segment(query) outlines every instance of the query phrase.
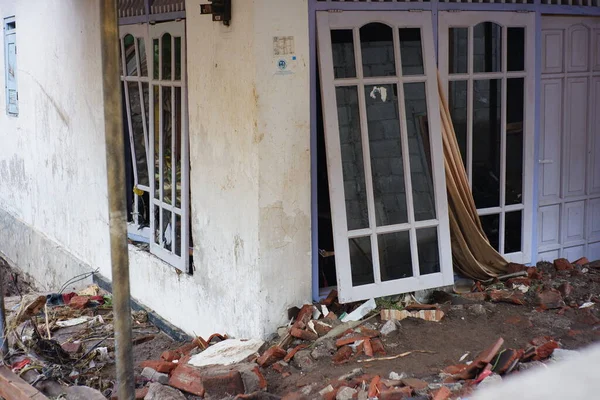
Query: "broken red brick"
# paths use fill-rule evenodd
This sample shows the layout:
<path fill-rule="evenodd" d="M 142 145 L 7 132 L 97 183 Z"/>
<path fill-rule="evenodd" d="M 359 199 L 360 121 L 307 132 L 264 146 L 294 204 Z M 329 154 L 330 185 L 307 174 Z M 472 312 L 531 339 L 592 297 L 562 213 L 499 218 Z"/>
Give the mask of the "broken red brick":
<path fill-rule="evenodd" d="M 163 373 L 169 374 L 179 365 L 172 362 L 161 360 L 148 360 L 140 363 L 140 367 L 143 368 L 148 367 L 153 369 L 158 372 Z"/>
<path fill-rule="evenodd" d="M 559 348 L 559 347 L 558 343 L 553 340 L 551 340 L 536 348 L 536 354 L 533 358 L 534 361 L 539 361 L 544 360 L 551 356 L 554 350 L 554 349 Z"/>
<path fill-rule="evenodd" d="M 349 361 L 353 354 L 352 348 L 351 347 L 346 345 L 339 348 L 332 358 L 333 363 L 337 364 L 341 364 Z"/>
<path fill-rule="evenodd" d="M 375 376 L 371 381 L 369 385 L 368 392 L 368 398 L 372 398 L 377 397 L 378 391 L 377 386 L 381 380 L 380 376 Z"/>
<path fill-rule="evenodd" d="M 307 397 L 304 395 L 298 392 L 291 392 L 286 394 L 280 399 L 283 400 L 307 400 Z"/>
<path fill-rule="evenodd" d="M 542 345 L 553 340 L 554 339 L 550 336 L 541 336 L 533 338 L 530 342 L 531 344 L 537 347 Z"/>
<path fill-rule="evenodd" d="M 333 328 L 333 326 L 326 323 L 322 321 L 313 321 L 315 330 L 319 336 L 320 337 L 325 335 L 330 332 Z"/>
<path fill-rule="evenodd" d="M 521 357 L 521 362 L 525 362 L 531 360 L 536 354 L 536 347 L 532 346 L 526 349 Z"/>
<path fill-rule="evenodd" d="M 285 350 L 280 347 L 275 345 L 270 348 L 261 355 L 256 361 L 261 367 L 265 368 L 284 358 L 288 354 Z"/>
<path fill-rule="evenodd" d="M 468 366 L 465 364 L 459 364 L 455 365 L 451 365 L 444 368 L 443 372 L 447 374 L 454 375 L 458 374 L 465 370 Z"/>
<path fill-rule="evenodd" d="M 572 285 L 570 283 L 566 282 L 563 282 L 558 288 L 558 290 L 561 294 L 563 298 L 569 298 L 571 295 L 574 289 Z"/>
<path fill-rule="evenodd" d="M 428 304 L 412 303 L 414 304 L 410 304 L 405 307 L 405 310 L 409 311 L 430 310 L 435 310 L 439 308 L 438 304 Z"/>
<path fill-rule="evenodd" d="M 375 338 L 371 339 L 371 344 L 373 351 L 373 353 L 379 355 L 384 356 L 386 355 L 386 351 L 384 346 L 382 342 L 379 338 Z"/>
<path fill-rule="evenodd" d="M 543 309 L 556 309 L 565 306 L 565 304 L 559 291 L 555 289 L 547 289 L 537 294 L 537 304 Z"/>
<path fill-rule="evenodd" d="M 506 265 L 506 272 L 507 274 L 511 274 L 527 270 L 527 266 L 523 265 L 525 264 L 513 263 L 511 262 Z"/>
<path fill-rule="evenodd" d="M 467 293 L 464 293 L 460 295 L 462 297 L 469 300 L 482 302 L 486 300 L 487 298 L 487 293 L 483 292 L 471 292 Z"/>
<path fill-rule="evenodd" d="M 555 267 L 557 271 L 570 270 L 574 268 L 573 266 L 567 259 L 563 258 L 559 258 L 559 259 L 554 260 L 554 267 Z"/>
<path fill-rule="evenodd" d="M 245 388 L 239 371 L 233 370 L 230 371 L 210 370 L 202 373 L 201 378 L 203 387 L 204 387 L 206 395 L 212 398 L 225 398 L 229 396 L 234 396 L 240 394 L 244 394 Z"/>
<path fill-rule="evenodd" d="M 381 400 L 401 400 L 411 396 L 413 392 L 412 388 L 408 386 L 399 388 L 397 387 L 381 391 L 378 397 Z"/>
<path fill-rule="evenodd" d="M 289 370 L 289 366 L 284 362 L 280 361 L 272 365 L 272 369 L 281 374 L 283 374 Z"/>
<path fill-rule="evenodd" d="M 296 318 L 296 320 L 293 326 L 301 329 L 305 327 L 306 325 L 312 318 L 314 307 L 312 304 L 305 304 L 301 309 L 298 314 Z"/>
<path fill-rule="evenodd" d="M 84 309 L 89 303 L 89 297 L 83 296 L 75 296 L 70 300 L 69 305 L 70 307 L 76 309 Z"/>
<path fill-rule="evenodd" d="M 297 352 L 308 347 L 308 345 L 306 344 L 300 344 L 288 352 L 283 359 L 284 362 L 289 362 L 294 356 Z"/>
<path fill-rule="evenodd" d="M 471 374 L 478 370 L 487 366 L 496 355 L 498 353 L 504 342 L 503 338 L 499 338 L 498 340 L 489 347 L 478 354 L 474 361 L 467 367 L 466 372 Z"/>
<path fill-rule="evenodd" d="M 524 352 L 523 350 L 507 349 L 498 355 L 495 365 L 494 372 L 500 375 L 510 372 L 514 368 L 521 358 Z"/>
<path fill-rule="evenodd" d="M 574 264 L 579 266 L 583 266 L 588 264 L 590 263 L 588 259 L 585 257 L 581 257 L 572 264 Z"/>
<path fill-rule="evenodd" d="M 521 291 L 498 290 L 493 290 L 489 292 L 490 300 L 493 302 L 502 302 L 519 305 L 524 305 L 524 295 Z"/>
<path fill-rule="evenodd" d="M 79 353 L 81 351 L 82 347 L 82 343 L 78 341 L 79 342 L 67 342 L 61 345 L 62 349 L 71 354 Z"/>
<path fill-rule="evenodd" d="M 314 332 L 307 330 L 301 329 L 297 327 L 291 327 L 290 332 L 291 336 L 304 340 L 311 341 L 318 339 L 318 335 Z"/>
<path fill-rule="evenodd" d="M 200 374 L 200 371 L 186 364 L 181 364 L 174 369 L 169 380 L 168 385 L 181 390 L 204 398 L 205 390 L 202 378 Z"/>
<path fill-rule="evenodd" d="M 363 342 L 364 349 L 363 349 L 366 356 L 371 357 L 373 357 L 373 350 L 370 339 L 369 338 L 365 338 L 364 343 Z"/>
<path fill-rule="evenodd" d="M 402 383 L 406 386 L 409 386 L 415 390 L 422 390 L 428 387 L 428 383 L 425 381 L 419 379 L 413 378 L 404 378 L 406 379 L 402 379 Z"/>
<path fill-rule="evenodd" d="M 538 269 L 535 267 L 528 267 L 527 270 L 528 278 L 534 280 L 541 280 L 542 278 L 542 272 Z"/>
<path fill-rule="evenodd" d="M 361 334 L 369 338 L 374 338 L 379 336 L 380 335 L 380 331 L 372 329 L 362 326 L 358 330 Z"/>
<path fill-rule="evenodd" d="M 331 290 L 329 294 L 325 299 L 321 301 L 321 304 L 328 306 L 332 305 L 333 303 L 337 298 L 338 294 L 337 290 L 333 289 L 334 290 Z"/>
<path fill-rule="evenodd" d="M 337 347 L 342 347 L 342 346 L 354 343 L 358 341 L 367 339 L 369 338 L 361 335 L 354 335 L 347 337 L 343 337 L 335 341 L 337 342 L 335 343 Z"/>
<path fill-rule="evenodd" d="M 446 400 L 451 396 L 451 392 L 449 388 L 443 385 L 440 389 L 436 390 L 431 393 L 432 397 L 432 400 Z"/>

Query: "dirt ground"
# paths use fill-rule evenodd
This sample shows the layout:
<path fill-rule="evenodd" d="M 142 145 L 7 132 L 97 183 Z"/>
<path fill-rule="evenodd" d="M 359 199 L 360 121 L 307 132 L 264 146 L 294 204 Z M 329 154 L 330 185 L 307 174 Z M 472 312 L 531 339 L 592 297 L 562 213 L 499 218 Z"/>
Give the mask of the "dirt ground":
<path fill-rule="evenodd" d="M 290 374 L 283 374 L 272 367 L 261 369 L 268 384 L 268 392 L 281 397 L 309 386 L 313 388 L 309 398 L 318 398 L 316 392 L 357 368 L 362 369 L 361 374 L 387 378 L 391 372 L 425 380 L 429 383 L 441 382 L 440 371 L 449 366 L 459 364 L 461 359 L 472 360 L 499 338 L 504 338 L 503 348 L 526 349 L 532 339 L 545 336 L 554 339 L 563 349 L 579 349 L 600 340 L 600 262 L 596 262 L 580 267 L 558 272 L 552 264 L 539 263 L 537 269 L 540 273 L 537 278 L 519 278 L 528 281 L 528 288 L 521 305 L 485 300 L 476 301 L 448 290 L 433 292 L 430 301 L 446 314 L 438 323 L 415 318 L 407 318 L 399 322 L 399 328 L 387 336 L 381 336 L 387 357 L 418 350 L 428 353 L 415 353 L 392 360 L 363 361 L 368 357 L 363 354 L 353 356 L 348 362 L 337 365 L 331 361 L 336 348 L 330 340 L 330 353 L 318 358 L 309 366 L 301 368 L 294 358 L 285 368 Z M 133 315 L 134 338 L 153 335 L 152 339 L 133 346 L 133 352 L 136 374 L 141 374 L 140 362 L 147 360 L 158 360 L 164 351 L 178 348 L 182 345 L 161 332 L 140 315 Z M 0 258 L 0 266 L 6 296 L 21 296 L 35 289 L 23 276 L 14 272 Z M 87 384 L 100 390 L 107 396 L 111 396 L 116 374 L 114 363 L 109 362 L 96 372 L 99 380 L 87 380 Z M 540 301 L 540 293 L 560 288 L 563 302 L 558 308 L 548 309 Z M 53 339 L 61 344 L 74 333 L 63 328 L 53 333 Z M 378 316 L 362 325 L 370 329 L 379 331 L 385 322 Z M 339 314 L 344 311 L 349 312 L 360 304 L 342 305 L 335 303 L 329 308 Z M 516 292 L 510 283 L 494 283 L 490 288 L 509 293 Z M 104 315 L 109 317 L 110 309 L 85 309 L 80 315 Z M 110 337 L 101 344 L 114 351 L 114 338 Z M 99 341 L 85 340 L 84 353 Z M 287 346 L 288 351 L 299 344 L 308 342 L 297 339 Z M 590 302 L 595 304 L 585 308 L 579 307 Z M 280 337 L 269 344 L 278 343 Z M 186 394 L 189 399 L 197 398 Z"/>

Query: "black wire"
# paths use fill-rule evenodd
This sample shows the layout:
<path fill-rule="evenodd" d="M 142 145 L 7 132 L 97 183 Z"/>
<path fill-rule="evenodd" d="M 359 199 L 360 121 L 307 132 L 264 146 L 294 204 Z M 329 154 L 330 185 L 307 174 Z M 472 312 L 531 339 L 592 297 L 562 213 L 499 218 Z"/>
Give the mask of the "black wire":
<path fill-rule="evenodd" d="M 91 276 L 99 272 L 99 269 L 93 270 L 95 271 L 80 274 L 73 277 L 67 281 L 62 285 L 58 294 L 62 294 L 66 288 L 70 285 L 81 281 L 86 279 Z"/>

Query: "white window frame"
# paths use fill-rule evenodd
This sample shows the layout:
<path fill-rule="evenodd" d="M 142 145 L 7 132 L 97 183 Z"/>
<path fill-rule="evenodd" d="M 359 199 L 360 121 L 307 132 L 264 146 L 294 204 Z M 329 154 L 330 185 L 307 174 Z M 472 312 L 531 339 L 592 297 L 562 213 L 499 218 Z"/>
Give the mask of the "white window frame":
<path fill-rule="evenodd" d="M 140 185 L 138 180 L 128 92 L 128 85 L 124 85 L 126 98 L 127 119 L 129 127 L 135 187 L 149 194 L 149 202 L 150 226 L 139 230 L 136 215 L 138 196 L 134 196 L 134 221 L 128 225 L 128 232 L 131 237 L 141 237 L 149 242 L 151 252 L 173 266 L 185 272 L 189 272 L 189 236 L 190 232 L 189 215 L 190 206 L 189 199 L 189 145 L 188 124 L 185 20 L 157 24 L 125 25 L 120 27 L 121 54 L 124 54 L 124 37 L 130 34 L 136 38 L 135 45 L 137 50 L 138 46 L 137 38 L 144 38 L 148 76 L 141 76 L 139 65 L 139 51 L 135 52 L 138 63 L 137 76 L 122 76 L 121 79 L 126 82 L 138 82 L 141 90 L 142 83 L 148 83 L 148 110 L 144 110 L 146 102 L 142 101 L 142 112 L 149 114 L 147 127 L 144 114 L 144 135 L 149 173 L 149 186 Z M 162 100 L 162 87 L 171 87 L 171 105 L 175 104 L 175 88 L 181 88 L 181 147 L 179 151 L 181 155 L 181 173 L 180 202 L 178 206 L 164 202 L 162 180 L 158 191 L 155 173 L 162 177 L 163 169 L 163 112 L 165 104 L 159 101 L 154 107 L 154 87 L 159 87 L 159 95 Z M 162 40 L 158 40 L 159 44 L 159 79 L 154 79 L 154 57 L 153 40 L 161 38 L 165 34 L 171 34 L 171 79 L 162 79 Z M 175 37 L 181 37 L 181 77 L 175 81 L 175 60 L 174 43 Z M 174 245 L 176 215 L 180 216 L 181 231 L 178 256 L 173 248 L 167 248 L 168 237 Z M 154 228 L 161 225 L 163 210 L 171 213 L 171 220 L 165 231 Z M 176 117 L 172 112 L 171 132 L 171 154 L 175 153 L 175 135 Z M 177 176 L 175 168 L 171 168 L 171 183 L 171 200 L 175 199 Z M 159 170 L 155 169 L 155 151 L 158 151 Z M 159 148 L 155 150 L 155 128 L 158 134 Z M 126 74 L 125 57 L 122 57 L 123 74 Z M 155 214 L 155 208 L 159 209 L 159 217 L 157 222 Z M 158 192 L 158 199 L 153 195 Z"/>
<path fill-rule="evenodd" d="M 16 21 L 14 16 L 4 18 L 3 24 L 4 38 L 4 51 L 5 87 L 6 115 L 17 117 L 19 113 L 18 100 L 18 78 L 17 61 L 16 57 L 17 53 L 17 42 L 16 38 L 17 34 Z M 9 65 L 9 47 L 11 43 L 14 45 L 15 51 L 14 67 L 11 75 Z M 15 102 L 14 109 L 11 110 L 10 90 L 15 90 Z"/>
<path fill-rule="evenodd" d="M 535 98 L 535 13 L 507 12 L 486 12 L 464 11 L 455 12 L 439 11 L 439 68 L 441 77 L 445 87 L 445 93 L 449 94 L 449 81 L 467 81 L 467 174 L 471 185 L 473 173 L 472 167 L 473 107 L 473 81 L 480 79 L 502 79 L 501 101 L 503 106 L 501 112 L 500 197 L 499 206 L 476 210 L 480 216 L 499 214 L 499 251 L 509 262 L 530 263 L 532 259 L 533 199 Z M 523 183 L 521 204 L 505 205 L 506 185 L 506 110 L 507 78 L 524 78 L 524 105 L 523 138 L 524 142 L 523 155 Z M 483 22 L 492 22 L 502 26 L 502 72 L 473 73 L 473 26 Z M 451 27 L 468 28 L 469 34 L 468 65 L 467 73 L 449 74 L 449 31 Z M 507 27 L 525 27 L 525 72 L 507 72 Z M 504 253 L 505 225 L 505 213 L 515 211 L 522 211 L 521 252 Z"/>
<path fill-rule="evenodd" d="M 435 57 L 431 12 L 349 12 L 317 12 L 317 21 L 323 112 L 334 240 L 339 301 L 347 302 L 436 287 L 452 284 L 453 278 L 447 202 Z M 394 225 L 378 226 L 376 222 L 364 88 L 364 84 L 398 84 L 401 138 L 408 222 Z M 358 86 L 363 158 L 369 220 L 369 228 L 349 231 L 347 221 L 336 96 L 335 86 Z M 407 122 L 405 117 L 404 82 L 425 82 L 426 90 L 436 214 L 437 220 L 415 221 L 409 156 L 408 151 Z M 362 78 L 362 62 L 359 27 L 372 22 L 380 22 L 393 27 L 395 48 L 396 76 Z M 409 231 L 413 276 L 389 281 L 381 281 L 377 234 Z M 356 78 L 334 79 L 330 29 L 353 29 L 354 39 L 354 52 L 357 74 Z M 423 48 L 424 75 L 414 76 L 402 76 L 398 32 L 398 28 L 420 28 Z M 349 238 L 370 236 L 374 283 L 353 287 L 350 259 Z M 437 227 L 437 231 L 440 272 L 420 276 L 417 246 L 416 228 Z"/>

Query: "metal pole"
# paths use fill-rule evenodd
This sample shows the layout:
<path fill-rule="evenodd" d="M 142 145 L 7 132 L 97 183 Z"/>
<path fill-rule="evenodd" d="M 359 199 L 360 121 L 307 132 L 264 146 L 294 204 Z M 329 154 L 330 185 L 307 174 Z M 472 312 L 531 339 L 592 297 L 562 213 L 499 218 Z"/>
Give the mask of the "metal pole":
<path fill-rule="evenodd" d="M 135 400 L 135 393 L 132 349 L 132 338 L 128 252 L 126 225 L 126 204 L 125 171 L 121 94 L 119 72 L 119 49 L 117 7 L 117 0 L 100 0 L 101 42 L 105 135 L 107 170 L 109 214 L 110 244 L 111 254 L 115 345 L 118 388 L 118 399 L 123 400 Z"/>

